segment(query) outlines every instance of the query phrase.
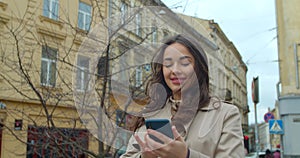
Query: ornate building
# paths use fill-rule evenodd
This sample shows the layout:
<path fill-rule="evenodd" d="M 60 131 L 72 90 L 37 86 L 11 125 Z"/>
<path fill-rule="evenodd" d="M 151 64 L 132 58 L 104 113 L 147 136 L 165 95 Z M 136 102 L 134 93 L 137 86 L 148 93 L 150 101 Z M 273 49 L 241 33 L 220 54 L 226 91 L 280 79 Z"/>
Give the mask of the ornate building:
<path fill-rule="evenodd" d="M 277 89 L 278 89 L 278 101 L 280 118 L 283 122 L 284 134 L 282 137 L 283 143 L 283 155 L 288 158 L 293 157 L 300 157 L 300 150 L 299 152 L 300 145 L 298 139 L 294 139 L 299 137 L 298 134 L 300 131 L 300 105 L 300 87 L 299 70 L 300 36 L 299 37 L 300 29 L 300 21 L 299 23 L 300 14 L 295 10 L 299 10 L 300 2 L 296 0 L 285 1 L 283 0 L 276 0 L 276 11 L 278 43 L 278 57 L 280 81 L 279 81 Z"/>
<path fill-rule="evenodd" d="M 69 0 L 30 0 L 26 1 L 8 0 L 0 0 L 0 124 L 0 157 L 35 157 L 39 156 L 58 157 L 87 157 L 108 156 L 108 154 L 121 154 L 126 146 L 126 141 L 129 137 L 128 133 L 120 134 L 115 127 L 124 126 L 129 129 L 131 114 L 141 109 L 146 102 L 144 92 L 147 79 L 150 72 L 150 63 L 153 54 L 163 39 L 174 34 L 183 33 L 194 37 L 202 44 L 209 57 L 209 63 L 212 68 L 211 81 L 212 92 L 224 97 L 239 107 L 245 125 L 248 119 L 244 115 L 247 111 L 246 100 L 245 77 L 247 69 L 238 52 L 216 23 L 212 21 L 201 21 L 204 30 L 200 30 L 191 23 L 186 21 L 166 7 L 162 2 L 156 0 L 150 1 L 140 0 L 99 1 L 81 0 L 77 1 Z"/>

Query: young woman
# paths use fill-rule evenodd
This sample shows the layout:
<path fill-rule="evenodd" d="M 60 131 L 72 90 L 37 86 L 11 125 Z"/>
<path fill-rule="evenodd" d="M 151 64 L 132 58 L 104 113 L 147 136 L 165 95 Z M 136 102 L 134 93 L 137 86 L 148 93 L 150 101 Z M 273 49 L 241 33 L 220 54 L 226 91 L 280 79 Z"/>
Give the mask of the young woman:
<path fill-rule="evenodd" d="M 194 39 L 181 34 L 170 38 L 161 47 L 152 64 L 152 78 L 149 83 L 147 89 L 147 93 L 151 99 L 149 103 L 142 112 L 143 116 L 138 119 L 136 126 L 136 133 L 129 141 L 126 153 L 120 157 L 131 157 L 154 158 L 158 157 L 165 158 L 184 158 L 188 157 L 192 158 L 213 157 L 244 157 L 244 153 L 243 138 L 239 111 L 236 106 L 222 102 L 215 97 L 211 97 L 209 93 L 209 72 L 207 58 L 204 51 Z M 154 130 L 146 129 L 144 124 L 144 120 L 150 118 L 169 118 L 173 126 L 172 129 L 174 140 Z M 149 134 L 153 135 L 161 140 L 163 143 L 157 142 L 150 138 Z"/>

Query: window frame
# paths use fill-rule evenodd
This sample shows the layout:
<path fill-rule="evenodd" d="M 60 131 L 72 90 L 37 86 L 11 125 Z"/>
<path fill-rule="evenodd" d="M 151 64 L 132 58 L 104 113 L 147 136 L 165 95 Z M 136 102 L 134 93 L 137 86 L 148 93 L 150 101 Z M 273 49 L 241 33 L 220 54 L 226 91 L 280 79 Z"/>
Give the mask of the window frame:
<path fill-rule="evenodd" d="M 151 29 L 152 34 L 151 35 L 151 42 L 157 42 L 158 38 L 157 27 L 156 26 L 152 26 Z"/>
<path fill-rule="evenodd" d="M 43 16 L 47 17 L 54 20 L 58 20 L 59 14 L 59 0 L 43 0 Z M 57 6 L 56 6 L 53 4 L 57 4 Z M 54 11 L 56 10 L 57 12 Z M 54 5 L 54 7 L 52 6 Z"/>
<path fill-rule="evenodd" d="M 86 91 L 90 89 L 90 88 L 89 84 L 88 84 L 91 78 L 90 71 L 90 57 L 78 55 L 77 58 L 77 64 L 76 81 L 76 90 L 79 91 Z M 87 60 L 87 64 L 85 63 L 82 64 L 84 65 L 79 65 L 79 61 L 81 57 L 83 61 L 84 60 Z M 78 78 L 79 76 L 78 75 L 80 75 L 80 78 L 79 80 Z M 80 80 L 80 84 L 78 81 Z M 86 67 L 84 66 L 87 65 Z M 81 74 L 78 74 L 79 73 Z"/>
<path fill-rule="evenodd" d="M 128 4 L 126 2 L 122 1 L 121 0 L 121 5 L 120 10 L 121 14 L 120 18 L 121 16 L 121 24 L 125 24 L 128 12 Z"/>
<path fill-rule="evenodd" d="M 92 6 L 89 4 L 85 3 L 81 1 L 79 1 L 78 9 L 78 13 L 77 24 L 78 28 L 83 29 L 81 30 L 89 31 L 90 29 L 90 27 L 92 19 Z M 84 5 L 85 7 L 89 7 L 89 11 L 91 12 L 87 12 L 85 11 L 80 9 L 81 7 L 79 6 Z M 82 21 L 78 20 L 80 19 L 80 15 L 79 17 L 80 14 L 84 15 L 81 17 L 83 17 Z M 82 22 L 82 27 L 80 26 L 80 22 Z M 89 17 L 89 21 L 87 20 Z"/>
<path fill-rule="evenodd" d="M 58 49 L 53 48 L 48 46 L 42 46 L 42 52 L 41 63 L 41 67 L 40 82 L 42 86 L 47 86 L 54 87 L 56 86 L 57 72 L 57 61 L 58 53 Z M 54 51 L 55 53 L 55 59 L 51 59 L 43 57 L 44 50 L 47 52 L 44 52 L 48 54 L 48 49 L 50 49 L 50 51 Z M 55 67 L 54 79 L 54 83 L 52 85 L 51 80 L 51 67 L 53 63 Z M 44 84 L 44 76 L 42 75 L 43 73 L 43 63 L 46 62 L 46 77 L 46 81 Z"/>
<path fill-rule="evenodd" d="M 139 13 L 137 13 L 135 17 L 136 19 L 136 35 L 141 36 L 142 34 L 141 26 L 142 22 L 141 14 Z"/>
<path fill-rule="evenodd" d="M 142 86 L 143 82 L 143 71 L 142 67 L 137 67 L 135 70 L 135 87 L 139 87 Z"/>

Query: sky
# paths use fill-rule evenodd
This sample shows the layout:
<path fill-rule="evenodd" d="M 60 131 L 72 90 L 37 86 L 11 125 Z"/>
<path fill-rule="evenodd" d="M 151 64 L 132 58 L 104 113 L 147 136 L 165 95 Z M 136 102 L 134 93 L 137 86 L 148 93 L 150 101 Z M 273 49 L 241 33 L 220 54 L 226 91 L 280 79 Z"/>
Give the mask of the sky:
<path fill-rule="evenodd" d="M 218 23 L 221 28 L 231 42 L 232 41 L 235 46 L 238 50 L 242 57 L 242 59 L 248 68 L 247 77 L 248 104 L 251 112 L 248 114 L 249 120 L 249 124 L 255 123 L 254 104 L 252 103 L 251 92 L 251 84 L 254 77 L 259 77 L 259 102 L 257 105 L 257 122 L 260 123 L 264 121 L 264 114 L 268 112 L 268 108 L 272 109 L 274 108 L 277 97 L 276 85 L 279 80 L 278 56 L 276 23 L 275 0 L 162 0 L 167 6 L 175 12 L 177 12 L 203 19 L 214 20 L 214 22 Z"/>

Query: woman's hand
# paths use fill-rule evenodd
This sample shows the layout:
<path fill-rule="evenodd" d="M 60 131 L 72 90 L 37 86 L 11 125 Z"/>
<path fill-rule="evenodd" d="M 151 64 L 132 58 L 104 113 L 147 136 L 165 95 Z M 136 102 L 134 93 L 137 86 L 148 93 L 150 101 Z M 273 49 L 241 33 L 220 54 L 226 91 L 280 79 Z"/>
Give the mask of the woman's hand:
<path fill-rule="evenodd" d="M 145 142 L 144 143 L 136 133 L 134 136 L 139 145 L 142 152 L 142 158 L 157 158 L 156 154 L 147 146 Z M 144 139 L 146 139 L 146 137 L 149 135 L 145 134 L 145 138 Z"/>
<path fill-rule="evenodd" d="M 178 132 L 175 127 L 173 125 L 172 130 L 175 139 L 174 140 L 166 136 L 165 135 L 154 130 L 149 129 L 147 130 L 148 134 L 145 135 L 145 142 L 143 142 L 136 134 L 135 137 L 140 146 L 142 150 L 142 157 L 145 158 L 159 157 L 164 158 L 186 158 L 188 151 L 187 147 L 183 139 Z M 162 141 L 165 143 L 163 144 L 155 141 L 149 137 L 149 134 L 153 135 L 158 138 Z"/>

